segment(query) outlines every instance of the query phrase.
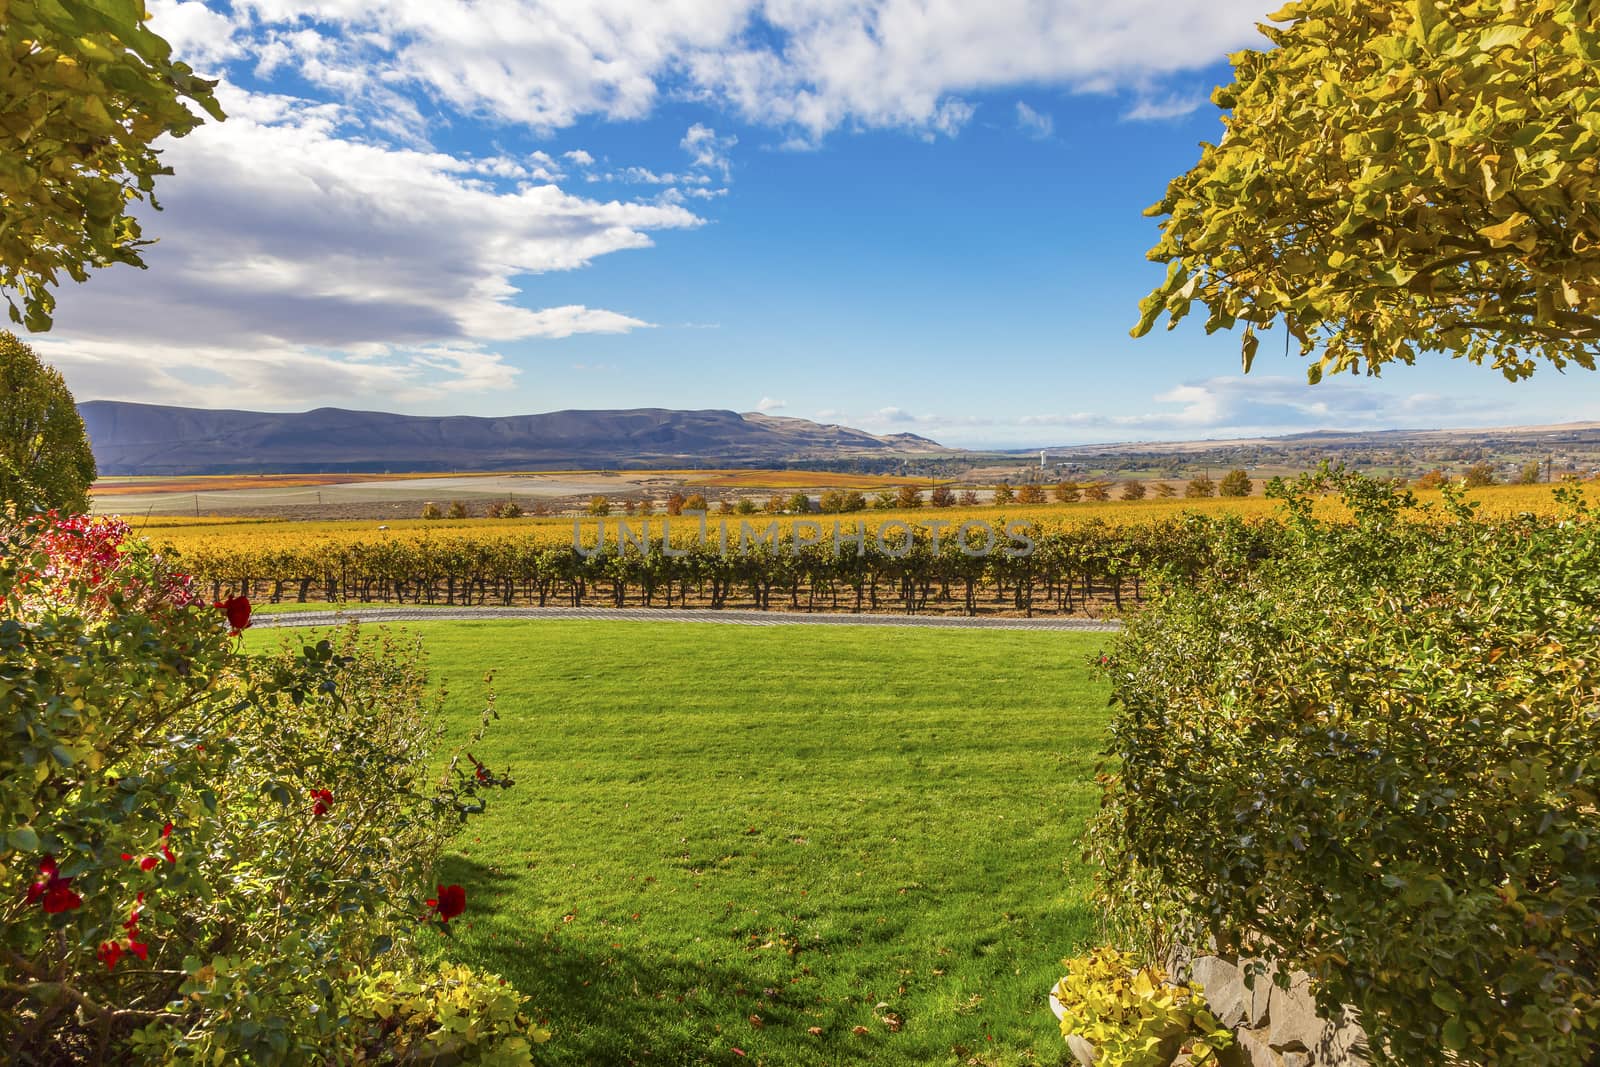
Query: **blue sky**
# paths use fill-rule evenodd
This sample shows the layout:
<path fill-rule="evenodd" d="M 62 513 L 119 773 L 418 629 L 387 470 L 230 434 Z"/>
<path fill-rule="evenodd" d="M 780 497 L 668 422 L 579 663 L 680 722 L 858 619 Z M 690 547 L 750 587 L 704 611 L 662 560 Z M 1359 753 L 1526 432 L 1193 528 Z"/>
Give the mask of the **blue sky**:
<path fill-rule="evenodd" d="M 668 407 L 755 410 L 929 436 L 954 445 L 1023 447 L 1089 441 L 1242 436 L 1316 429 L 1495 425 L 1591 419 L 1600 412 L 1600 377 L 1542 371 L 1526 384 L 1449 359 L 1307 387 L 1301 360 L 1273 355 L 1270 338 L 1250 377 L 1239 376 L 1236 336 L 1206 337 L 1197 324 L 1132 341 L 1137 302 L 1161 275 L 1143 259 L 1156 227 L 1140 213 L 1220 129 L 1206 93 L 1227 76 L 1226 52 L 1253 43 L 1265 0 L 1150 0 L 957 3 L 952 0 L 397 0 L 243 0 L 236 4 L 156 0 L 153 23 L 198 70 L 220 78 L 229 120 L 172 143 L 146 272 L 117 267 L 63 292 L 55 331 L 36 340 L 79 396 L 279 411 L 331 405 L 425 413 L 508 414 L 564 408 Z"/>

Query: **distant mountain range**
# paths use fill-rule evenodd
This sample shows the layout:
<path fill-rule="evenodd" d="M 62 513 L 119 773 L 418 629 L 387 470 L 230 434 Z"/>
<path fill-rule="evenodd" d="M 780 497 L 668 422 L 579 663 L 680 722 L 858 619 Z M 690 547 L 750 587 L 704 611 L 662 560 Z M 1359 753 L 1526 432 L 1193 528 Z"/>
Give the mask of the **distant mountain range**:
<path fill-rule="evenodd" d="M 808 461 L 955 453 L 933 441 L 913 434 L 876 435 L 848 427 L 793 418 L 719 410 L 650 409 L 574 411 L 492 418 L 463 416 L 430 417 L 324 408 L 298 414 L 202 409 L 111 401 L 89 401 L 79 405 L 101 475 L 155 475 L 415 471 L 480 471 L 638 467 L 778 465 Z"/>

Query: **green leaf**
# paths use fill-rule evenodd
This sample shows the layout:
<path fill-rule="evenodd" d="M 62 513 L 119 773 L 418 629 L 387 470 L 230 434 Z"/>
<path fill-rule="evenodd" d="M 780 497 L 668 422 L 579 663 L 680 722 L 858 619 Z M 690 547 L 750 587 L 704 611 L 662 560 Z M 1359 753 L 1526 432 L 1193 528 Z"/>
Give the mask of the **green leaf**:
<path fill-rule="evenodd" d="M 6 835 L 7 844 L 13 850 L 21 852 L 37 852 L 40 848 L 40 841 L 35 831 L 29 827 L 20 827 L 9 831 Z"/>

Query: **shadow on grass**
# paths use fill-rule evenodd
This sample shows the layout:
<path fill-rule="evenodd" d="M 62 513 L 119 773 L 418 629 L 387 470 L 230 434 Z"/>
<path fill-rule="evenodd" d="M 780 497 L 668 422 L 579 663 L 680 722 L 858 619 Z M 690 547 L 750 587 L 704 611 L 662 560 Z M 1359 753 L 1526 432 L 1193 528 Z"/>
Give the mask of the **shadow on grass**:
<path fill-rule="evenodd" d="M 529 997 L 531 1014 L 554 1032 L 551 1044 L 541 1050 L 540 1062 L 583 1064 L 685 1064 L 726 1063 L 738 1058 L 731 1048 L 745 1049 L 750 1062 L 758 1062 L 766 1045 L 765 1062 L 837 1061 L 840 1053 L 807 1036 L 799 1039 L 817 1045 L 816 1049 L 793 1048 L 793 1041 L 815 1021 L 801 1010 L 798 994 L 775 986 L 770 972 L 764 978 L 755 957 L 748 968 L 640 951 L 623 943 L 628 934 L 618 928 L 618 941 L 540 932 L 520 940 L 467 934 L 443 950 L 451 957 L 503 975 Z M 467 886 L 470 914 L 508 916 L 540 903 L 525 880 L 455 854 L 442 861 L 440 880 Z M 759 1031 L 747 1021 L 753 1013 L 762 1020 Z"/>

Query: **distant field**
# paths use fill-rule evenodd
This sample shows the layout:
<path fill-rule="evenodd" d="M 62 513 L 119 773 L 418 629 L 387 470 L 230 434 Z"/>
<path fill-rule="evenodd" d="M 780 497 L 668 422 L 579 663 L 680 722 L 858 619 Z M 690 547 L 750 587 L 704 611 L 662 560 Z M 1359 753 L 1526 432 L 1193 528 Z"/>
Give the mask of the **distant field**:
<path fill-rule="evenodd" d="M 472 540 L 523 537 L 547 545 L 571 544 L 575 523 L 591 539 L 600 521 L 592 517 L 436 520 L 399 518 L 385 522 L 351 521 L 248 523 L 221 521 L 152 519 L 149 526 L 160 529 L 158 540 L 180 549 L 215 551 L 306 548 L 328 543 L 370 543 L 418 540 Z M 836 520 L 847 530 L 860 521 L 871 531 L 881 522 L 900 521 L 914 524 L 936 520 L 956 525 L 973 518 L 999 527 L 1010 521 L 1028 521 L 1046 528 L 1096 522 L 1124 525 L 1191 513 L 1263 517 L 1278 513 L 1276 502 L 1257 496 L 1246 498 L 1175 499 L 1126 502 L 990 506 L 856 512 L 845 515 L 813 515 L 804 517 L 821 523 L 829 535 Z M 1475 490 L 1470 496 L 1488 516 L 1508 516 L 1524 511 L 1547 513 L 1554 511 L 1553 487 L 1543 486 L 1498 486 Z M 774 520 L 785 533 L 800 516 L 711 516 L 707 518 L 713 538 L 719 522 L 727 522 L 731 540 L 737 540 L 741 522 L 749 522 L 758 532 Z M 618 514 L 607 517 L 608 537 L 614 539 L 619 521 L 627 521 L 634 530 L 648 529 L 658 539 L 665 519 L 659 515 L 646 519 Z M 672 519 L 673 530 L 684 533 L 695 525 L 687 518 Z M 1423 503 L 1438 503 L 1439 492 L 1417 494 Z M 132 515 L 136 526 L 145 520 Z"/>
<path fill-rule="evenodd" d="M 91 491 L 96 512 L 187 514 L 192 518 L 214 513 L 300 519 L 391 519 L 417 516 L 424 502 L 462 501 L 480 512 L 490 501 L 515 501 L 524 507 L 570 510 L 598 494 L 619 500 L 649 498 L 661 503 L 674 491 L 745 496 L 851 487 L 869 492 L 905 484 L 932 485 L 931 479 L 817 472 L 727 469 L 723 470 L 561 471 L 477 473 L 423 473 L 154 477 L 115 477 L 98 480 Z"/>
<path fill-rule="evenodd" d="M 1087 635 L 640 623 L 512 622 L 415 624 L 438 681 L 447 682 L 450 734 L 461 740 L 477 722 L 483 672 L 494 669 L 500 719 L 475 755 L 517 779 L 458 840 L 439 878 L 465 886 L 469 908 L 442 952 L 511 978 L 555 1032 L 539 1061 L 564 1064 L 1057 1064 L 1066 1056 L 1045 998 L 1063 957 L 1094 936 L 1080 837 L 1098 796 L 1093 776 L 1106 715 L 1106 687 L 1089 663 L 1104 638 Z M 248 631 L 251 647 L 268 647 L 286 636 Z"/>

